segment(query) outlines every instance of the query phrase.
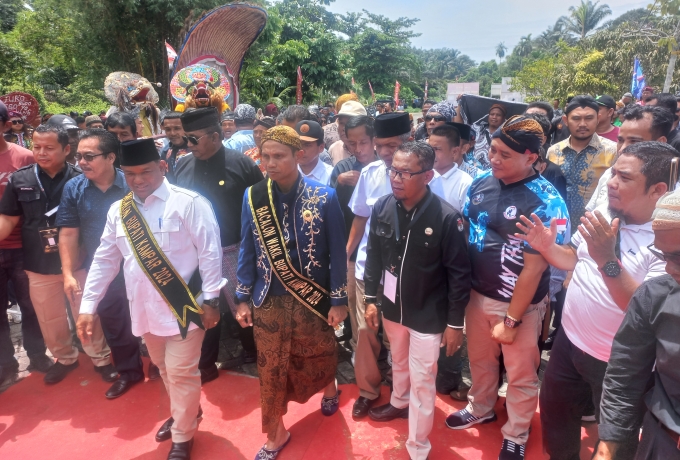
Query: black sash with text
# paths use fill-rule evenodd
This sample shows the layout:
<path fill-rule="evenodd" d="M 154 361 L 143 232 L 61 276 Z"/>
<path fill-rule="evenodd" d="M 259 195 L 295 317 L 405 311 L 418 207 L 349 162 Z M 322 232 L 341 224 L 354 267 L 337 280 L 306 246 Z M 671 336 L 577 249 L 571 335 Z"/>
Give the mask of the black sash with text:
<path fill-rule="evenodd" d="M 287 252 L 284 238 L 277 217 L 273 200 L 271 178 L 249 187 L 249 203 L 256 225 L 258 233 L 273 271 L 289 293 L 319 317 L 326 321 L 330 307 L 330 296 L 328 292 L 313 281 L 300 274 L 293 266 Z"/>
<path fill-rule="evenodd" d="M 177 319 L 182 337 L 186 338 L 189 325 L 193 321 L 200 329 L 204 329 L 200 314 L 204 313 L 197 303 L 194 296 L 183 279 L 177 272 L 160 248 L 145 220 L 134 202 L 132 191 L 123 198 L 121 205 L 121 214 L 122 224 L 134 255 L 142 270 L 165 301 Z"/>

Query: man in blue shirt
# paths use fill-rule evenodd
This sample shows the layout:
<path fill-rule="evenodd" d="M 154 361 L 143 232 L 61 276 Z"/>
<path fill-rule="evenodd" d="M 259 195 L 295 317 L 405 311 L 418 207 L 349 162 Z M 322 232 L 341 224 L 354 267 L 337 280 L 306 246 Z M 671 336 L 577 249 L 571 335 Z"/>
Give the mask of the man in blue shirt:
<path fill-rule="evenodd" d="M 223 141 L 225 148 L 239 151 L 240 153 L 244 153 L 256 146 L 253 135 L 254 124 L 256 117 L 256 111 L 251 105 L 245 104 L 239 104 L 234 111 L 234 121 L 237 131 L 227 140 Z"/>
<path fill-rule="evenodd" d="M 100 242 L 109 209 L 113 203 L 123 198 L 129 191 L 122 172 L 113 167 L 120 144 L 114 135 L 102 129 L 94 129 L 81 132 L 76 158 L 84 174 L 71 179 L 64 187 L 55 224 L 59 229 L 59 250 L 64 278 L 64 291 L 70 302 L 79 306 L 88 271 Z M 106 393 L 106 398 L 113 399 L 122 395 L 133 385 L 144 379 L 138 340 L 132 335 L 129 307 L 122 269 L 109 287 L 97 310 L 102 329 L 110 348 L 119 378 Z M 81 265 L 80 254 L 84 254 L 85 259 Z"/>
<path fill-rule="evenodd" d="M 489 162 L 491 170 L 478 176 L 469 188 L 464 214 L 469 223 L 469 252 L 472 269 L 472 290 L 466 312 L 466 322 L 470 367 L 473 384 L 468 394 L 468 407 L 447 417 L 446 424 L 450 429 L 465 429 L 477 424 L 495 421 L 494 407 L 498 397 L 499 357 L 502 350 L 508 378 L 507 403 L 508 420 L 501 429 L 504 438 L 499 460 L 523 460 L 531 423 L 538 401 L 538 377 L 536 371 L 540 363 L 538 340 L 546 307 L 550 275 L 548 264 L 541 254 L 515 235 L 520 216 L 535 213 L 548 226 L 553 218 L 557 219 L 557 244 L 563 244 L 568 223 L 568 212 L 564 201 L 554 187 L 533 169 L 541 148 L 543 132 L 539 122 L 524 116 L 514 116 L 494 132 L 489 151 Z"/>

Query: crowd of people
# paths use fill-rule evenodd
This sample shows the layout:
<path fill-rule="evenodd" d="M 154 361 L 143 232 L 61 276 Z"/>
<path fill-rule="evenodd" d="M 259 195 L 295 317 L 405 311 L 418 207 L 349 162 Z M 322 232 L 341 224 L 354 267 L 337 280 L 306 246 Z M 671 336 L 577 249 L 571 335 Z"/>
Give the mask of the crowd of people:
<path fill-rule="evenodd" d="M 20 305 L 23 341 L 33 371 L 43 372 L 46 385 L 60 382 L 79 365 L 79 342 L 103 380 L 112 383 L 105 398 L 118 399 L 145 379 L 139 340 L 145 344 L 151 360 L 145 376 L 162 379 L 170 400 L 170 417 L 155 434 L 158 442 L 170 440 L 169 460 L 189 459 L 201 413 L 200 386 L 219 378 L 217 363 L 222 321 L 238 321 L 244 362 L 258 364 L 263 432 L 268 437 L 255 460 L 274 460 L 292 440 L 283 420 L 289 402 L 304 403 L 321 391 L 320 410 L 327 417 L 337 412 L 342 397 L 336 379 L 339 340 L 351 349 L 359 397 L 353 402 L 352 417 L 382 422 L 408 418 L 407 452 L 413 460 L 428 459 L 437 392 L 468 404 L 445 419 L 448 429 L 461 430 L 497 421 L 499 387 L 507 380 L 500 460 L 523 460 L 534 414 L 539 406 L 543 447 L 552 460 L 578 460 L 583 420 L 599 423 L 595 459 L 679 459 L 680 413 L 679 337 L 680 315 L 680 192 L 676 189 L 680 98 L 646 88 L 639 103 L 628 92 L 618 101 L 607 95 L 578 95 L 565 102 L 531 102 L 523 114 L 511 116 L 501 100 L 480 120 L 468 120 L 459 105 L 423 100 L 421 124 L 387 100 L 365 107 L 353 93 L 341 95 L 333 106 L 254 107 L 244 103 L 222 114 L 210 107 L 162 114 L 163 138 L 142 138 L 134 115 L 124 112 L 75 118 L 63 114 L 44 117 L 34 131 L 0 102 L 0 194 L 0 303 Z M 0 383 L 19 371 L 6 316 L 0 314 Z M 464 339 L 473 386 L 462 379 Z M 390 385 L 390 403 L 376 406 L 384 382 Z M 538 373 L 543 350 L 552 351 L 541 383 Z M 388 372 L 378 365 L 387 355 Z"/>

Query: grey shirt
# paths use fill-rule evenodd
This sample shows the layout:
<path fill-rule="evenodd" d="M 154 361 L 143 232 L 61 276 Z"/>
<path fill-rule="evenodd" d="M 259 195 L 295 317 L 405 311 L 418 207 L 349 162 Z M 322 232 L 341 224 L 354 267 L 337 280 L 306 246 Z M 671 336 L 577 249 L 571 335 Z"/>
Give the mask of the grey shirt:
<path fill-rule="evenodd" d="M 664 275 L 645 282 L 639 287 L 630 301 L 624 320 L 615 337 L 603 385 L 599 431 L 600 440 L 622 442 L 637 435 L 645 405 L 650 412 L 668 428 L 680 434 L 680 320 L 680 285 L 669 275 Z M 655 363 L 654 386 L 648 391 Z"/>

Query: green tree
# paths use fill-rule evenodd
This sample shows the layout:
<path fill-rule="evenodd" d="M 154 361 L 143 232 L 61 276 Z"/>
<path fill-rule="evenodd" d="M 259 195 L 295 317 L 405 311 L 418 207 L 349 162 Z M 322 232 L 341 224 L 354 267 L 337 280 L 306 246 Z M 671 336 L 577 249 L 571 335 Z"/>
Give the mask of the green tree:
<path fill-rule="evenodd" d="M 612 14 L 611 10 L 607 4 L 599 5 L 599 1 L 592 2 L 591 0 L 582 0 L 579 6 L 571 6 L 569 9 L 570 14 L 561 18 L 565 26 L 565 30 L 576 35 L 582 39 L 597 28 L 598 24 L 606 17 Z"/>
<path fill-rule="evenodd" d="M 0 0 L 0 32 L 6 33 L 12 30 L 16 23 L 18 13 L 24 9 L 22 0 Z"/>

